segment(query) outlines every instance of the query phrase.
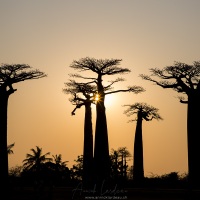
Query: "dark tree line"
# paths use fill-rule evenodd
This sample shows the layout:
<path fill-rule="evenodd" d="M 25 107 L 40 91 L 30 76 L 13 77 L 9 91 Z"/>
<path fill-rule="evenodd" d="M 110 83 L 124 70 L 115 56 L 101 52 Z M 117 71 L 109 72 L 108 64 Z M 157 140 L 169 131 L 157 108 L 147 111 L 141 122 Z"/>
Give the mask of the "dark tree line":
<path fill-rule="evenodd" d="M 51 155 L 51 152 L 43 153 L 42 147 L 41 149 L 38 145 L 34 148 L 30 149 L 31 153 L 27 153 L 26 157 L 23 161 L 23 165 L 10 168 L 9 173 L 9 180 L 12 186 L 19 188 L 23 191 L 23 188 L 28 186 L 34 190 L 34 194 L 37 198 L 41 198 L 48 195 L 50 197 L 46 199 L 51 199 L 54 192 L 54 187 L 71 187 L 75 188 L 82 183 L 83 177 L 83 155 L 78 155 L 74 162 L 73 166 L 70 169 L 67 165 L 68 161 L 62 161 L 62 154 Z M 138 187 L 138 183 L 133 179 L 133 173 L 132 166 L 128 166 L 128 162 L 132 161 L 132 156 L 126 147 L 120 147 L 117 149 L 111 149 L 110 158 L 111 174 L 111 178 L 113 182 L 117 188 L 123 188 L 128 186 L 134 187 Z M 186 182 L 186 176 L 180 175 L 176 172 L 172 172 L 161 176 L 151 174 L 151 177 L 146 177 L 144 178 L 142 186 L 147 187 L 153 187 L 151 186 L 160 187 L 169 187 L 173 188 L 180 187 L 184 187 Z"/>
<path fill-rule="evenodd" d="M 84 176 L 83 165 L 84 165 L 83 160 L 83 155 L 78 155 L 74 162 L 73 166 L 69 169 L 67 165 L 68 161 L 63 161 L 61 154 L 52 155 L 52 157 L 50 152 L 44 153 L 42 148 L 38 146 L 34 147 L 36 148 L 31 148 L 29 153 L 26 154 L 26 158 L 22 161 L 23 165 L 14 167 L 9 170 L 9 174 L 10 178 L 14 181 L 18 178 L 21 185 L 27 185 L 32 186 L 36 189 L 42 184 L 44 187 L 49 186 L 47 187 L 60 186 L 75 186 L 83 180 Z M 112 153 L 108 156 L 110 157 L 111 173 L 113 180 L 118 181 L 123 181 L 127 180 L 128 166 L 127 162 L 131 155 L 126 147 L 121 147 L 116 150 L 112 149 Z"/>

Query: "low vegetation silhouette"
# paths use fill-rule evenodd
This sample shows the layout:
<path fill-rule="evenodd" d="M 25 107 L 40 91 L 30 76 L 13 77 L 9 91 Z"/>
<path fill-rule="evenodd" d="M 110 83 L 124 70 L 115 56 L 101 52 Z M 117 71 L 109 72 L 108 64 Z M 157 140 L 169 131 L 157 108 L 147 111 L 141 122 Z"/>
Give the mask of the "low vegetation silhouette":
<path fill-rule="evenodd" d="M 9 180 L 12 192 L 7 194 L 7 199 L 42 199 L 46 200 L 55 199 L 84 199 L 89 196 L 94 197 L 94 198 L 99 195 L 98 190 L 94 184 L 92 188 L 86 190 L 82 188 L 83 178 L 83 155 L 78 155 L 74 162 L 73 166 L 70 169 L 67 165 L 69 161 L 62 161 L 62 154 L 57 154 L 53 155 L 49 152 L 43 154 L 42 148 L 36 145 L 35 148 L 30 149 L 31 153 L 27 153 L 26 158 L 22 161 L 23 165 L 10 168 L 9 173 Z M 132 157 L 127 147 L 120 147 L 117 149 L 111 149 L 111 153 L 109 154 L 111 170 L 111 180 L 113 181 L 113 185 L 106 186 L 102 186 L 104 191 L 113 191 L 110 193 L 102 194 L 102 198 L 108 196 L 112 197 L 117 195 L 120 199 L 126 194 L 128 199 L 146 198 L 147 194 L 151 200 L 154 196 L 162 200 L 163 195 L 167 195 L 165 191 L 170 191 L 171 188 L 173 193 L 169 196 L 174 198 L 175 194 L 179 199 L 187 194 L 187 174 L 180 174 L 177 172 L 171 172 L 167 174 L 160 175 L 152 174 L 148 177 L 144 177 L 142 189 L 138 189 L 138 185 L 133 178 L 133 167 L 128 164 Z M 160 192 L 156 192 L 155 188 L 159 191 L 163 191 L 164 193 Z M 177 195 L 175 190 L 180 191 Z M 154 190 L 149 194 L 150 189 Z M 129 191 L 127 195 L 127 190 Z"/>
<path fill-rule="evenodd" d="M 32 148 L 31 150 L 32 154 L 28 153 L 27 155 L 26 153 L 26 157 L 23 161 L 22 172 L 23 181 L 24 179 L 29 184 L 36 184 L 42 181 L 43 183 L 47 184 L 51 183 L 57 185 L 62 179 L 62 177 L 66 177 L 66 171 L 68 174 L 67 176 L 70 176 L 69 171 L 70 170 L 66 167 L 68 161 L 62 161 L 62 156 L 61 154 L 57 154 L 50 156 L 51 153 L 49 152 L 43 154 L 42 148 L 36 145 L 36 149 Z"/>

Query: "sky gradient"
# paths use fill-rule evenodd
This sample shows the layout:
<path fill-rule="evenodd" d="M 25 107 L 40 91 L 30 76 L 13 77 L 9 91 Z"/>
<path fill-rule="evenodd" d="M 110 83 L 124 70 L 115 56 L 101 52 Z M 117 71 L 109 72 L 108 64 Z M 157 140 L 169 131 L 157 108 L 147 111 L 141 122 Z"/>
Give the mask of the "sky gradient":
<path fill-rule="evenodd" d="M 78 1 L 62 0 L 37 0 L 33 1 L 29 0 L 0 0 L 0 25 L 1 29 L 0 38 L 0 63 L 17 64 L 27 64 L 46 73 L 47 77 L 36 80 L 30 80 L 14 85 L 17 91 L 10 96 L 8 111 L 8 144 L 15 143 L 13 150 L 15 154 L 9 155 L 9 166 L 22 165 L 22 161 L 30 150 L 37 145 L 43 149 L 43 153 L 51 152 L 51 155 L 61 154 L 63 161 L 69 161 L 68 166 L 72 166 L 74 160 L 83 153 L 83 140 L 84 108 L 77 110 L 76 115 L 71 117 L 71 112 L 74 108 L 68 100 L 70 96 L 63 93 L 64 83 L 68 81 L 70 73 L 77 72 L 68 66 L 75 60 L 86 57 L 92 57 L 98 59 L 123 59 L 120 66 L 131 69 L 131 73 L 123 76 L 126 80 L 122 83 L 116 84 L 115 89 L 121 89 L 131 85 L 143 86 L 146 92 L 139 94 L 124 93 L 114 94 L 106 100 L 106 106 L 109 140 L 109 148 L 127 147 L 133 156 L 133 143 L 136 123 L 127 123 L 130 118 L 123 114 L 125 108 L 121 105 L 139 102 L 145 102 L 159 109 L 159 113 L 165 120 L 148 122 L 144 121 L 143 126 L 144 165 L 145 175 L 168 173 L 174 171 L 181 173 L 187 172 L 187 143 L 186 120 L 187 105 L 179 103 L 178 94 L 170 89 L 164 89 L 140 78 L 138 74 L 150 74 L 149 69 L 155 67 L 162 68 L 169 65 L 173 65 L 175 60 L 189 64 L 200 60 L 200 26 L 199 22 L 200 16 L 200 0 L 173 0 L 168 1 L 162 0 L 108 0 L 95 1 L 91 0 Z M 95 109 L 93 105 L 93 125 L 95 130 Z"/>

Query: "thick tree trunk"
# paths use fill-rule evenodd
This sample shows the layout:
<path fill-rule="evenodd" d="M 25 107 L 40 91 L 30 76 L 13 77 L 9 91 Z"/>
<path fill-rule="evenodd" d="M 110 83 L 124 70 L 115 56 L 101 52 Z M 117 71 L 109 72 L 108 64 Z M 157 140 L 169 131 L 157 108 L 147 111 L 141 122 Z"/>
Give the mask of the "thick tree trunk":
<path fill-rule="evenodd" d="M 200 111 L 200 92 L 196 90 L 188 96 L 188 104 L 187 123 L 187 127 L 188 155 L 188 170 L 189 180 L 190 186 L 195 187 L 197 186 L 200 187 L 200 117 L 199 119 Z"/>
<path fill-rule="evenodd" d="M 134 151 L 133 156 L 134 154 L 133 165 L 133 180 L 138 183 L 141 183 L 143 181 L 144 175 L 143 157 L 143 147 L 142 130 L 142 113 L 138 112 L 138 117 L 136 127 L 134 143 Z"/>
<path fill-rule="evenodd" d="M 98 189 L 102 186 L 101 185 L 108 181 L 110 177 L 110 167 L 109 148 L 108 135 L 107 126 L 106 111 L 104 103 L 105 98 L 104 89 L 103 85 L 102 84 L 101 73 L 100 75 L 99 73 L 97 86 L 98 90 L 99 100 L 97 101 L 96 108 L 96 124 L 95 137 L 94 158 L 94 159 L 95 181 L 97 185 L 97 189 Z"/>
<path fill-rule="evenodd" d="M 93 162 L 93 138 L 92 121 L 92 116 L 91 107 L 91 103 L 85 105 L 85 116 L 84 133 L 84 141 L 83 158 L 83 184 L 86 188 L 91 186 L 93 182 L 93 167 L 94 169 Z"/>
<path fill-rule="evenodd" d="M 101 101 L 97 102 L 96 109 L 97 116 L 96 121 L 95 141 L 94 155 L 95 171 L 96 180 L 97 182 L 101 182 L 108 179 L 110 171 L 109 149 L 108 139 L 107 124 L 105 109 L 104 103 L 104 99 L 101 99 Z M 101 98 L 105 98 L 103 97 L 101 96 Z"/>
<path fill-rule="evenodd" d="M 8 161 L 7 144 L 7 115 L 8 99 L 8 95 L 5 93 L 1 91 L 0 92 L 0 177 L 1 183 L 5 186 L 7 185 L 8 177 Z"/>

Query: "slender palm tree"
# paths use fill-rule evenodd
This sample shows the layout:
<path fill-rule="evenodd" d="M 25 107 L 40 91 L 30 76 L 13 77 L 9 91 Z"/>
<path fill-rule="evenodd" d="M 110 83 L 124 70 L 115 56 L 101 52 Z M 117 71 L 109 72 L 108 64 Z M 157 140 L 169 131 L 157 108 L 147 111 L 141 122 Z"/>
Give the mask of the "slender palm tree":
<path fill-rule="evenodd" d="M 24 163 L 23 166 L 25 170 L 30 170 L 36 172 L 38 174 L 41 170 L 43 166 L 46 162 L 51 162 L 52 160 L 52 158 L 49 158 L 46 156 L 50 155 L 50 152 L 43 154 L 42 153 L 42 148 L 41 148 L 38 146 L 36 146 L 36 149 L 31 149 L 32 154 L 26 154 L 26 159 L 23 160 Z"/>
<path fill-rule="evenodd" d="M 128 116 L 135 115 L 136 113 L 137 117 L 134 119 L 130 121 L 137 121 L 135 133 L 134 145 L 134 149 L 133 168 L 133 178 L 137 183 L 141 183 L 143 181 L 144 177 L 144 173 L 143 154 L 143 147 L 142 128 L 142 122 L 143 120 L 147 121 L 151 121 L 153 119 L 161 120 L 162 119 L 160 115 L 158 113 L 158 109 L 152 106 L 150 106 L 145 103 L 137 103 L 130 105 L 124 105 L 129 107 L 128 108 L 124 113 Z"/>

